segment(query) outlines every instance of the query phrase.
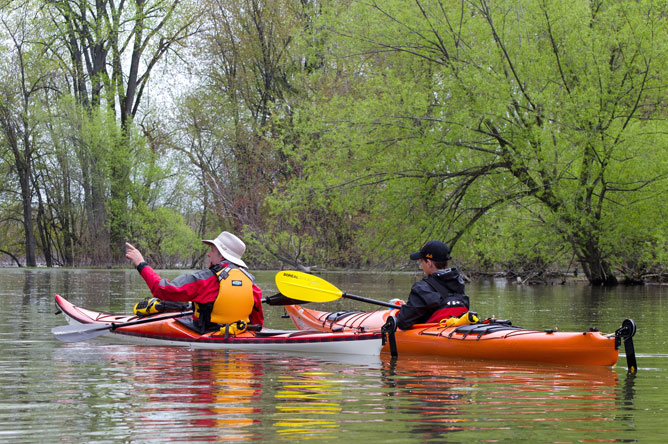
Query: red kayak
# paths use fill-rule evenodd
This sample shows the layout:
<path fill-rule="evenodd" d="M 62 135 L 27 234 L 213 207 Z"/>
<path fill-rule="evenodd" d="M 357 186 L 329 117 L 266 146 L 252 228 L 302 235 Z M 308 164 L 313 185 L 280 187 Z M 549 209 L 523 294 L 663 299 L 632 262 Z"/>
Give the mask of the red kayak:
<path fill-rule="evenodd" d="M 191 313 L 157 314 L 140 318 L 134 315 L 123 315 L 103 313 L 76 306 L 57 294 L 54 301 L 70 325 L 51 329 L 57 339 L 67 342 L 87 340 L 106 333 L 112 340 L 126 343 L 214 349 L 237 349 L 287 352 L 330 353 L 366 355 L 379 355 L 382 347 L 382 334 L 378 332 L 341 332 L 272 330 L 248 331 L 235 335 L 219 331 L 201 334 L 191 328 Z"/>

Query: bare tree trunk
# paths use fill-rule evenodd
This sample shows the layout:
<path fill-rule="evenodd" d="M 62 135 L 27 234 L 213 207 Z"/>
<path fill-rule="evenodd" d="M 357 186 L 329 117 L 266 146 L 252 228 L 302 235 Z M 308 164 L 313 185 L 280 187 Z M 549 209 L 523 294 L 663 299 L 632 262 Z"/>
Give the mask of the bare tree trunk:
<path fill-rule="evenodd" d="M 23 209 L 23 223 L 25 234 L 26 266 L 32 267 L 36 266 L 35 239 L 33 229 L 32 200 L 32 193 L 29 184 L 29 179 L 24 177 L 28 173 L 24 170 L 20 175 L 21 189 Z"/>
<path fill-rule="evenodd" d="M 29 134 L 21 134 L 19 143 L 19 135 L 17 119 L 13 114 L 11 109 L 7 105 L 7 100 L 0 104 L 0 117 L 3 133 L 14 155 L 15 167 L 19 180 L 21 191 L 21 198 L 23 213 L 23 219 L 26 259 L 26 266 L 36 266 L 35 243 L 33 228 L 32 201 L 32 191 L 30 177 L 31 173 L 32 151 Z M 27 124 L 24 120 L 21 125 L 21 132 L 28 132 Z"/>
<path fill-rule="evenodd" d="M 48 228 L 50 224 L 47 219 L 47 216 L 39 188 L 35 179 L 33 179 L 35 189 L 35 193 L 38 199 L 38 212 L 36 221 L 41 242 L 41 249 L 44 256 L 46 267 L 53 267 L 52 246 L 51 237 Z"/>

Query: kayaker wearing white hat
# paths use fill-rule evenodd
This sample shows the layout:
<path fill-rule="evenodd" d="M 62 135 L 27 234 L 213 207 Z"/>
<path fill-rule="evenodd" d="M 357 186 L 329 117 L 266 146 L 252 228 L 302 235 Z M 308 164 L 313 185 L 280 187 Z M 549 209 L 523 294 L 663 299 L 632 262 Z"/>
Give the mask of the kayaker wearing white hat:
<path fill-rule="evenodd" d="M 193 302 L 195 312 L 194 325 L 200 332 L 218 329 L 225 325 L 228 332 L 231 324 L 237 325 L 232 331 L 238 331 L 241 324 L 262 325 L 264 320 L 262 308 L 262 291 L 255 285 L 253 276 L 248 272 L 246 264 L 241 258 L 247 248 L 240 238 L 224 230 L 219 236 L 211 240 L 201 240 L 211 246 L 206 255 L 209 262 L 209 268 L 195 273 L 180 275 L 172 281 L 160 277 L 145 261 L 141 253 L 132 244 L 126 243 L 126 257 L 134 264 L 155 298 L 166 301 L 181 302 Z M 148 314 L 160 311 L 159 301 L 151 300 L 136 305 L 135 310 L 138 314 Z"/>

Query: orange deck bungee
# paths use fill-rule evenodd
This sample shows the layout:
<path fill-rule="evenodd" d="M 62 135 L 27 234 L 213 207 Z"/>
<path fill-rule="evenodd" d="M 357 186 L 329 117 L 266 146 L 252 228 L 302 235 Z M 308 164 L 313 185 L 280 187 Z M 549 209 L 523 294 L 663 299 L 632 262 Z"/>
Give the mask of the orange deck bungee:
<path fill-rule="evenodd" d="M 399 356 L 406 354 L 437 355 L 449 357 L 581 365 L 612 366 L 617 362 L 619 353 L 614 334 L 605 335 L 597 331 L 571 332 L 534 331 L 503 324 L 488 323 L 490 324 L 475 324 L 457 327 L 444 327 L 437 324 L 426 324 L 416 325 L 408 331 L 397 330 L 396 337 Z M 396 315 L 398 310 L 384 310 L 369 312 L 324 312 L 307 309 L 298 305 L 284 307 L 298 329 L 330 331 L 375 331 L 380 329 L 390 315 Z M 387 351 L 387 344 L 383 351 Z"/>

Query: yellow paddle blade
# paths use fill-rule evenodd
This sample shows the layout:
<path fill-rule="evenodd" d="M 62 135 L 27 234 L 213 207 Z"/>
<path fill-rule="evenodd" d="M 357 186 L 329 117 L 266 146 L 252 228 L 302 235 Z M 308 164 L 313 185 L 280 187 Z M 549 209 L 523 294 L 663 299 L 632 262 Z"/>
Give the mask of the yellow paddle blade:
<path fill-rule="evenodd" d="M 296 271 L 282 271 L 276 274 L 275 281 L 279 292 L 288 297 L 294 299 L 311 302 L 329 302 L 341 298 L 343 293 L 332 284 L 323 279 L 313 275 Z"/>

